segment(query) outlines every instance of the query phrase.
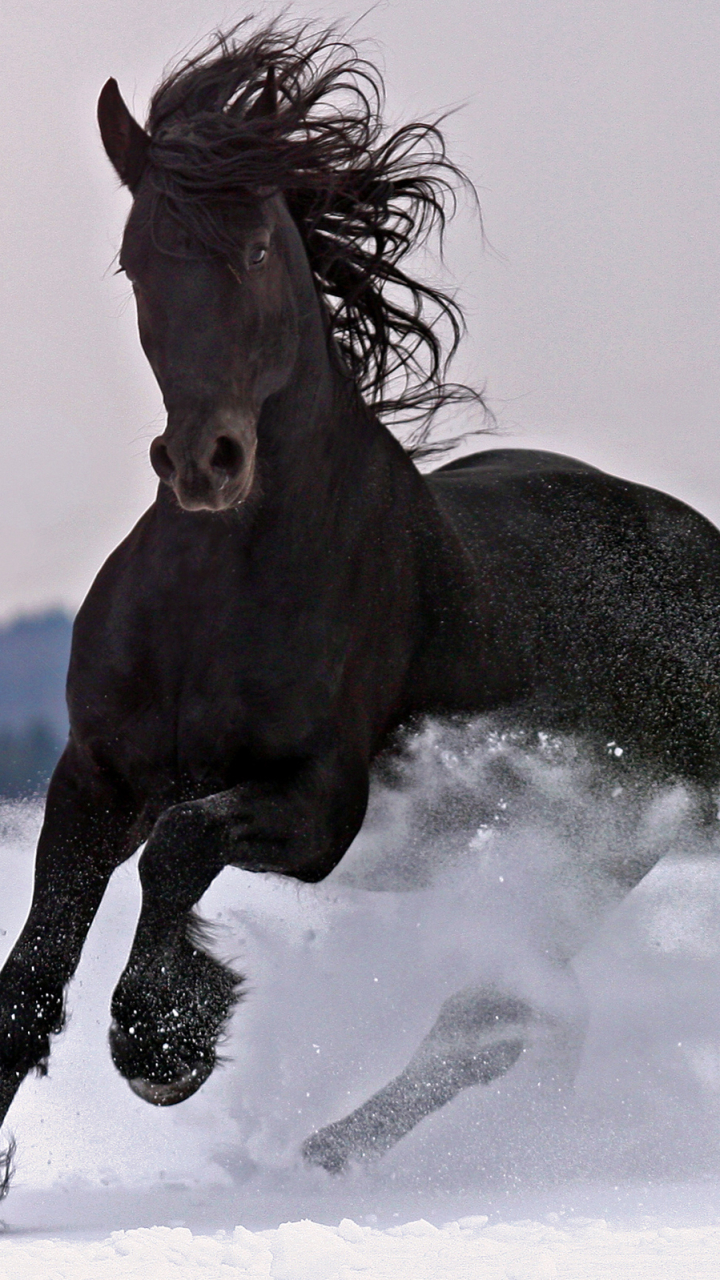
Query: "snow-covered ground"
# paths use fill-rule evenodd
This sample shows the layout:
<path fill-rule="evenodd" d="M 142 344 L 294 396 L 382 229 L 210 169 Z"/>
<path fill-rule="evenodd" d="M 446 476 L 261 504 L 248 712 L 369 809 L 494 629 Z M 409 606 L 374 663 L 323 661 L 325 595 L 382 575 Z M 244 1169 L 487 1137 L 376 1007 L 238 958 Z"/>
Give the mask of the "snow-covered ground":
<path fill-rule="evenodd" d="M 194 1097 L 179 1107 L 153 1110 L 131 1093 L 112 1067 L 106 1045 L 109 997 L 127 954 L 139 902 L 135 860 L 118 870 L 92 930 L 69 999 L 69 1026 L 54 1046 L 49 1078 L 26 1080 L 9 1117 L 18 1146 L 16 1179 L 1 1214 L 0 1273 L 4 1280 L 187 1276 L 346 1280 L 353 1276 L 510 1278 L 715 1277 L 720 1270 L 720 864 L 695 844 L 683 821 L 686 799 L 679 790 L 649 796 L 641 807 L 639 843 L 669 848 L 669 854 L 632 895 L 607 915 L 608 883 L 588 871 L 605 849 L 617 854 L 627 842 L 629 779 L 600 785 L 593 770 L 566 745 L 546 742 L 532 750 L 473 729 L 430 727 L 414 741 L 401 786 L 377 787 L 366 828 L 334 876 L 314 888 L 228 869 L 205 896 L 202 912 L 216 924 L 215 947 L 247 975 L 246 997 L 234 1016 L 224 1065 Z M 382 1160 L 338 1178 L 302 1166 L 298 1148 L 308 1133 L 352 1109 L 404 1067 L 448 995 L 477 978 L 516 979 L 529 992 L 547 986 L 548 954 L 579 946 L 573 967 L 589 1004 L 588 1035 L 573 1094 L 554 1100 L 542 1064 L 529 1052 L 503 1081 L 466 1092 L 422 1124 Z M 28 804 L 0 812 L 0 942 L 7 951 L 27 911 L 39 810 Z M 591 920 L 602 920 L 582 944 Z M 491 801 L 473 810 L 477 794 Z"/>
<path fill-rule="evenodd" d="M 439 1228 L 422 1219 L 383 1231 L 344 1218 L 336 1228 L 308 1221 L 285 1223 L 276 1229 L 252 1233 L 241 1227 L 211 1236 L 194 1234 L 187 1228 L 156 1227 L 117 1232 L 102 1242 L 24 1239 L 0 1242 L 0 1258 L 6 1280 L 66 1280 L 104 1280 L 108 1277 L 132 1277 L 141 1280 L 239 1280 L 246 1277 L 271 1277 L 275 1280 L 350 1280 L 361 1276 L 376 1280 L 443 1280 L 447 1277 L 461 1277 L 465 1280 L 544 1280 L 556 1277 L 583 1280 L 716 1280 L 720 1255 L 720 1227 L 618 1229 L 602 1221 L 582 1220 L 572 1223 L 525 1222 L 485 1225 L 483 1217 L 469 1217 Z"/>

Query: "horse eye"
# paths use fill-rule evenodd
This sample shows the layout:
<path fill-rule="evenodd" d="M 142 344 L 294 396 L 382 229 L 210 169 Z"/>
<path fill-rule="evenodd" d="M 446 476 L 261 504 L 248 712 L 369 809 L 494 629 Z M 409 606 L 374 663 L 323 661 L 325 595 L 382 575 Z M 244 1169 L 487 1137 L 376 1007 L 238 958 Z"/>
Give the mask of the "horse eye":
<path fill-rule="evenodd" d="M 249 265 L 255 267 L 261 265 L 264 261 L 267 255 L 267 247 L 263 245 L 256 245 L 249 251 L 248 258 Z"/>

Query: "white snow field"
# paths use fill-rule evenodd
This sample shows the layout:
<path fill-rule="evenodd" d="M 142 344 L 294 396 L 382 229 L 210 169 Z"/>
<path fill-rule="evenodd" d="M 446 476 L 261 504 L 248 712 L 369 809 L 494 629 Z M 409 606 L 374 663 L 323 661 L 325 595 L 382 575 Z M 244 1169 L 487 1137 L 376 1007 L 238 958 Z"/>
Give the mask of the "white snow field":
<path fill-rule="evenodd" d="M 714 1277 L 720 1274 L 720 841 L 699 843 L 688 821 L 689 798 L 680 787 L 640 792 L 618 744 L 607 744 L 617 775 L 605 778 L 572 743 L 541 737 L 534 743 L 475 724 L 427 725 L 410 741 L 403 766 L 375 785 L 366 827 L 334 874 L 317 887 L 227 869 L 204 898 L 201 912 L 216 925 L 214 949 L 246 975 L 245 995 L 228 1033 L 224 1064 L 195 1096 L 177 1108 L 153 1109 L 132 1094 L 111 1065 L 106 1040 L 110 996 L 128 951 L 139 904 L 136 859 L 117 870 L 89 938 L 68 999 L 68 1027 L 55 1043 L 48 1078 L 25 1081 L 4 1130 L 17 1138 L 17 1169 L 11 1193 L 0 1209 L 1 1280 L 111 1280 L 116 1277 L 269 1277 L 279 1280 L 472 1278 L 476 1280 Z M 405 1067 L 447 996 L 475 981 L 495 981 L 557 1006 L 558 963 L 569 952 L 587 1005 L 587 1036 L 573 1091 L 562 1088 L 563 1062 L 541 1041 L 502 1080 L 466 1091 L 419 1126 L 382 1159 L 338 1177 L 304 1166 L 298 1151 L 307 1134 L 353 1109 Z M 29 803 L 0 809 L 0 941 L 3 959 L 27 913 L 40 808 Z M 662 863 L 618 906 L 598 865 L 616 860 L 633 842 L 635 850 L 666 849 Z"/>
<path fill-rule="evenodd" d="M 287 1222 L 276 1229 L 251 1233 L 242 1227 L 212 1235 L 195 1235 L 187 1228 L 156 1227 L 117 1232 L 101 1242 L 54 1240 L 1 1242 L 0 1252 L 5 1280 L 104 1280 L 109 1277 L 132 1277 L 141 1280 L 234 1280 L 246 1277 L 271 1277 L 275 1280 L 352 1280 L 360 1276 L 378 1280 L 442 1280 L 446 1277 L 461 1277 L 465 1280 L 543 1280 L 560 1276 L 575 1280 L 716 1280 L 720 1258 L 720 1227 L 692 1228 L 613 1229 L 603 1220 L 584 1220 L 562 1226 L 540 1222 L 503 1223 L 489 1227 L 483 1218 L 468 1217 L 439 1229 L 423 1219 L 383 1231 L 344 1218 L 336 1228 L 309 1221 Z"/>

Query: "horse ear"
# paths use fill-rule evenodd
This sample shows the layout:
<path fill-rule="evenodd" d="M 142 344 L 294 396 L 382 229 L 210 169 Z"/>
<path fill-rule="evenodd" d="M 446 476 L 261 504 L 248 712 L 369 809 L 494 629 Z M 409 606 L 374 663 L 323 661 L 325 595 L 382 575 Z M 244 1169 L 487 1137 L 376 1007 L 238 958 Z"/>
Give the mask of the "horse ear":
<path fill-rule="evenodd" d="M 135 120 L 124 103 L 115 79 L 111 77 L 103 87 L 98 102 L 97 115 L 101 135 L 106 152 L 121 180 L 134 194 L 140 182 L 150 140 L 148 135 Z"/>
<path fill-rule="evenodd" d="M 275 116 L 277 112 L 277 96 L 275 72 L 274 66 L 270 65 L 268 69 L 263 87 L 259 95 L 246 114 L 245 119 L 250 120 L 265 117 Z"/>

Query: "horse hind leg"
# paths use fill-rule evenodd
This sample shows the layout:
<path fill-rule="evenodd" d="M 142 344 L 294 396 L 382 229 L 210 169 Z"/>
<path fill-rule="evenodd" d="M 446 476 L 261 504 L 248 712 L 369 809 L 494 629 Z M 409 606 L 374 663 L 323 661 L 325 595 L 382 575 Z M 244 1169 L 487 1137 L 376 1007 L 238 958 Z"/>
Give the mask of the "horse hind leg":
<path fill-rule="evenodd" d="M 524 1000 L 487 989 L 466 989 L 446 1000 L 434 1025 L 405 1069 L 393 1080 L 348 1116 L 317 1131 L 303 1145 L 303 1156 L 308 1162 L 322 1167 L 332 1174 L 342 1172 L 351 1160 L 364 1160 L 381 1155 L 392 1147 L 424 1118 L 439 1109 L 467 1087 L 489 1083 L 509 1070 L 522 1054 L 533 1010 Z"/>

